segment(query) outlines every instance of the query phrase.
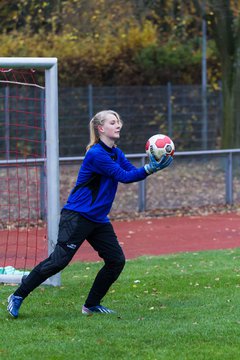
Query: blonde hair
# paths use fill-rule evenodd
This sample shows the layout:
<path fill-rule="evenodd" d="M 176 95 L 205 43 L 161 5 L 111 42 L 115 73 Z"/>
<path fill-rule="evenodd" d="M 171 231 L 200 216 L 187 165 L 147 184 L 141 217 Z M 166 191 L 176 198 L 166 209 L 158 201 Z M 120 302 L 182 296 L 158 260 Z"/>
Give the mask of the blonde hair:
<path fill-rule="evenodd" d="M 105 121 L 107 115 L 110 114 L 114 115 L 120 122 L 122 125 L 122 121 L 118 113 L 112 110 L 103 110 L 94 115 L 94 116 L 90 121 L 89 125 L 90 137 L 90 141 L 86 148 L 86 152 L 87 151 L 94 145 L 99 142 L 100 136 L 99 138 L 98 127 L 99 125 L 103 125 Z"/>

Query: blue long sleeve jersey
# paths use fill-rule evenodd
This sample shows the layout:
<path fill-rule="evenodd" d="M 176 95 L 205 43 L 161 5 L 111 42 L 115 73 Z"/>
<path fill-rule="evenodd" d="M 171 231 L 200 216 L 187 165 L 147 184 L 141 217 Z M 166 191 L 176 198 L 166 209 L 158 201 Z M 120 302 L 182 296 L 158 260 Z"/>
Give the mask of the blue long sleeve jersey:
<path fill-rule="evenodd" d="M 117 190 L 118 182 L 125 183 L 129 183 L 139 181 L 148 177 L 144 167 L 138 168 L 134 167 L 128 160 L 120 149 L 116 147 L 110 148 L 101 141 L 98 143 L 91 147 L 87 152 L 79 171 L 76 184 L 69 196 L 64 208 L 78 212 L 84 217 L 94 222 L 104 223 L 109 222 L 108 215 L 111 209 L 115 196 Z"/>

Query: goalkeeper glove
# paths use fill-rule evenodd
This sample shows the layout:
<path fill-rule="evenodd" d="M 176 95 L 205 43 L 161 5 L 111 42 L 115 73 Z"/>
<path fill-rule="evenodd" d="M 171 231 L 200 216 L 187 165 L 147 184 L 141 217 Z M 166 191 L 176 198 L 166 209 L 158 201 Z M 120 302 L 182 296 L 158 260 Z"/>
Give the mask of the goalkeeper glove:
<path fill-rule="evenodd" d="M 145 170 L 148 174 L 152 174 L 169 166 L 173 160 L 173 158 L 174 157 L 170 156 L 163 155 L 160 161 L 158 162 L 152 154 L 150 156 L 150 162 L 144 166 Z"/>

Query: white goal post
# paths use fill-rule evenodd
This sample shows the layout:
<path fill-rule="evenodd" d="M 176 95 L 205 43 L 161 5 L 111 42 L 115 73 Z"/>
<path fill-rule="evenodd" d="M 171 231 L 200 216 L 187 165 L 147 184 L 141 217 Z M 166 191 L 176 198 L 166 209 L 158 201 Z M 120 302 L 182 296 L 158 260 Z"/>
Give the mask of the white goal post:
<path fill-rule="evenodd" d="M 47 199 L 46 197 L 47 219 L 48 255 L 52 252 L 55 246 L 57 239 L 60 210 L 59 189 L 59 147 L 58 124 L 58 79 L 57 58 L 34 58 L 20 57 L 18 58 L 0 57 L 0 69 L 32 69 L 36 70 L 40 69 L 44 71 L 45 77 L 45 115 L 46 159 L 39 159 L 39 161 L 46 161 L 46 172 L 47 174 L 46 185 Z M 14 275 L 0 274 L 0 282 L 9 283 L 21 283 L 22 275 Z M 60 274 L 56 274 L 44 283 L 59 287 L 61 281 L 60 278 Z"/>

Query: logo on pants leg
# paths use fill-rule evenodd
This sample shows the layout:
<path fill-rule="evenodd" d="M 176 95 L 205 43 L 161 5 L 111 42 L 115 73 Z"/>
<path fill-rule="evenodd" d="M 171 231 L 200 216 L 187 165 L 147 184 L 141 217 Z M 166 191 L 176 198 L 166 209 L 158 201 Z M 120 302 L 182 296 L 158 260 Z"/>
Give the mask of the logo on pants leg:
<path fill-rule="evenodd" d="M 77 246 L 76 244 L 68 244 L 67 247 L 71 249 L 75 250 Z"/>

